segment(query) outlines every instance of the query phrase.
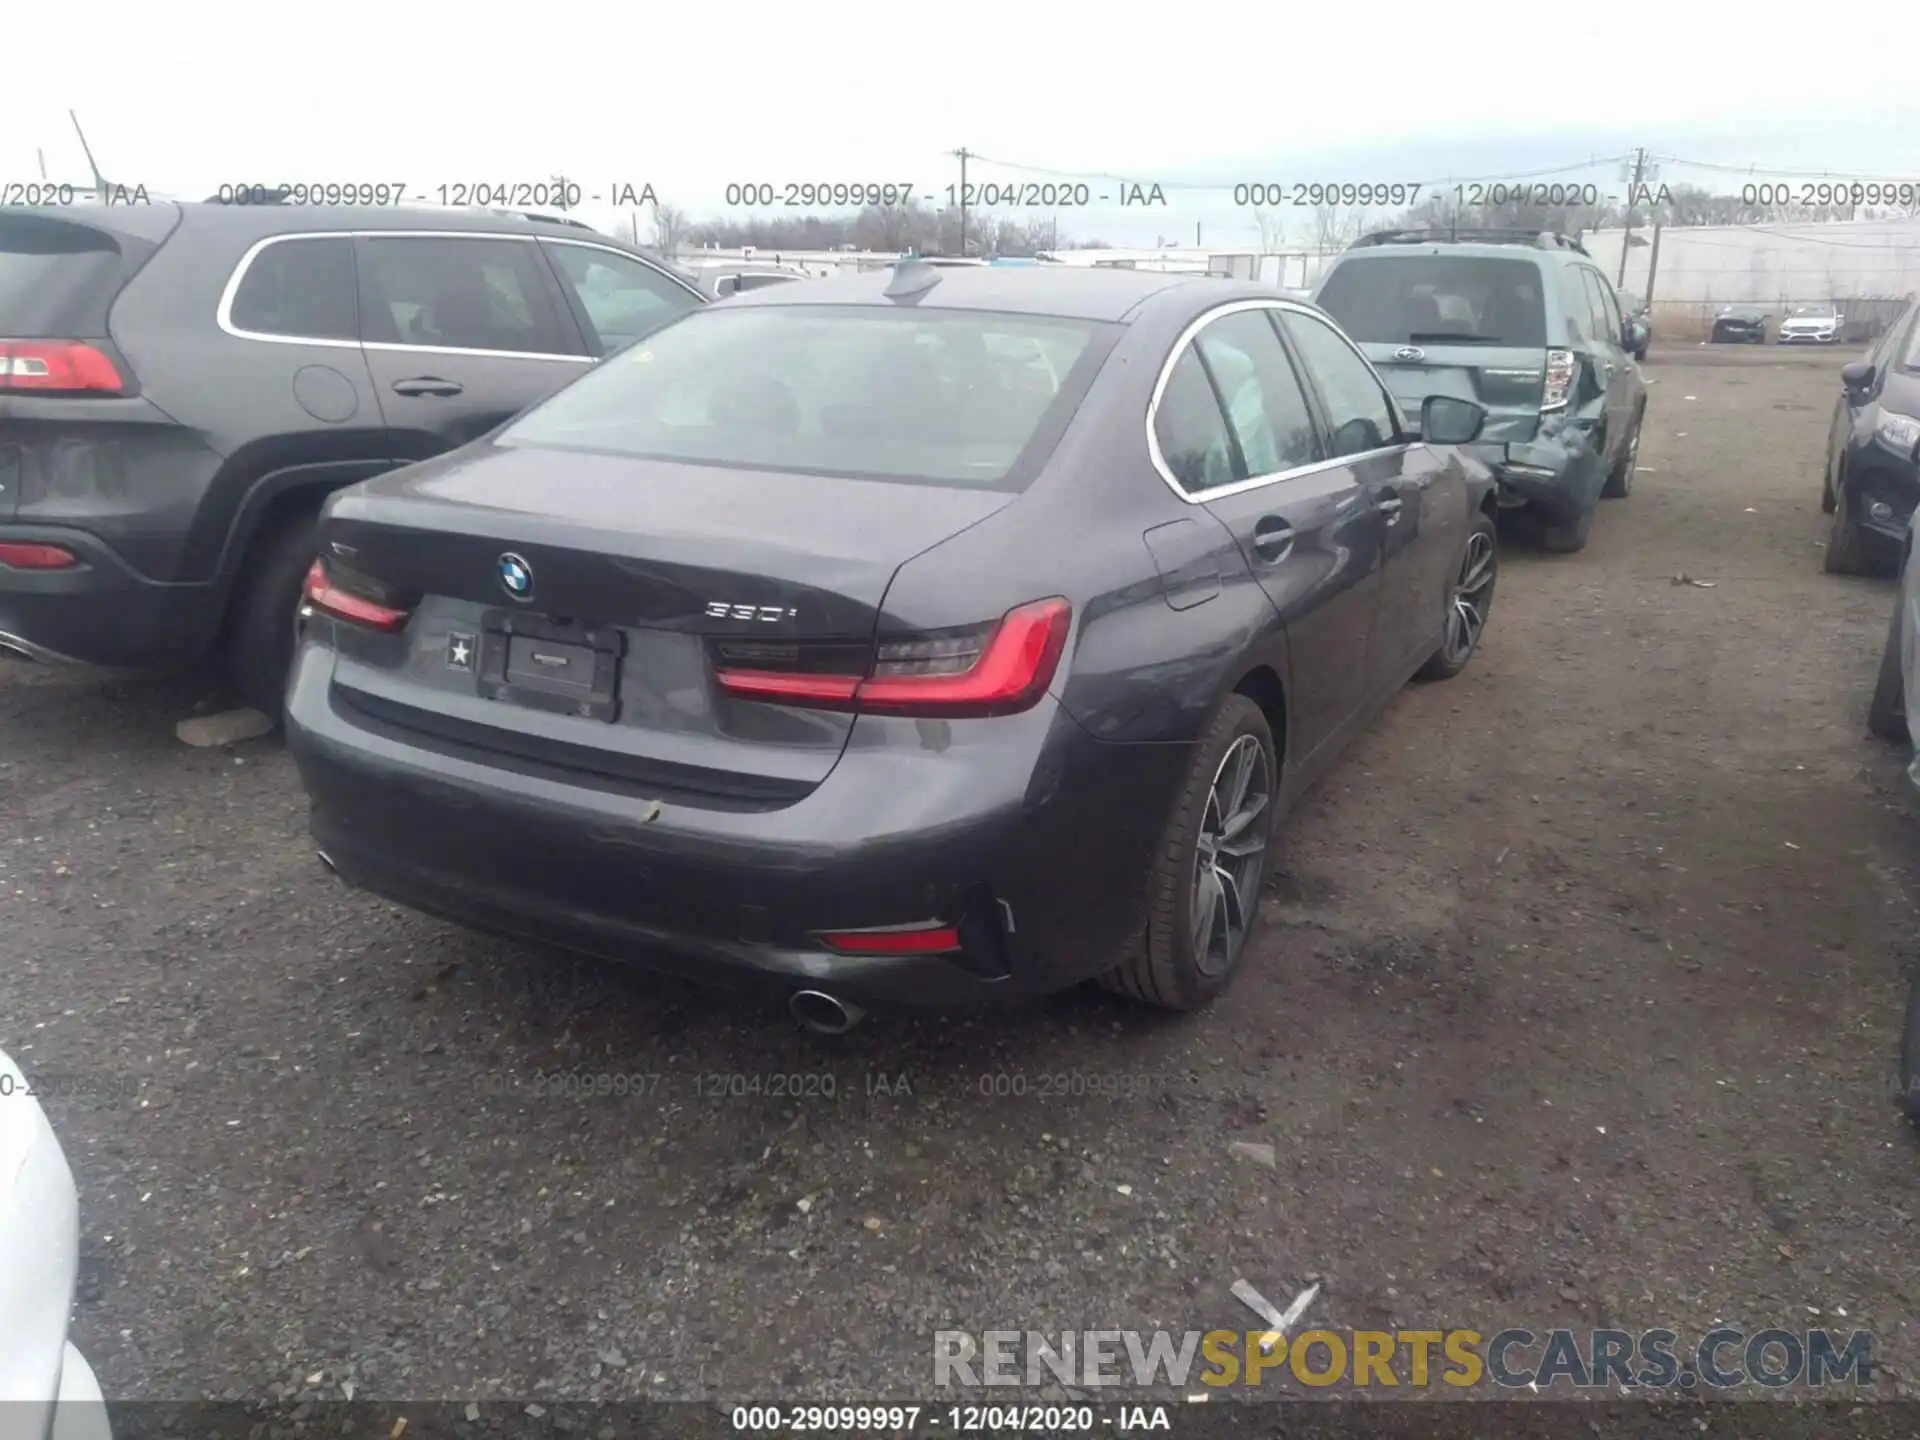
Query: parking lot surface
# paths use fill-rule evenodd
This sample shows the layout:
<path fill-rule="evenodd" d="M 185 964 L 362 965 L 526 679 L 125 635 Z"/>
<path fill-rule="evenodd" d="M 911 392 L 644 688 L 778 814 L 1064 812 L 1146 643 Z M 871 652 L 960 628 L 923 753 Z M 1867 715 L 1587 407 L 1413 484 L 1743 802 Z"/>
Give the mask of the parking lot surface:
<path fill-rule="evenodd" d="M 935 1329 L 1248 1329 L 1233 1281 L 1283 1299 L 1319 1280 L 1311 1320 L 1332 1327 L 1868 1328 L 1886 1394 L 1905 1393 L 1916 1359 L 1915 1150 L 1889 1089 L 1913 919 L 1915 837 L 1896 754 L 1865 738 L 1862 717 L 1892 602 L 1891 585 L 1822 574 L 1819 465 L 1842 355 L 1659 349 L 1634 495 L 1604 504 L 1585 553 L 1557 558 L 1510 546 L 1483 651 L 1458 682 L 1409 689 L 1288 823 L 1261 933 L 1232 991 L 1207 1014 L 1168 1019 L 1086 990 L 1013 1015 L 874 1019 L 838 1040 L 808 1036 L 777 1005 L 690 992 L 621 969 L 470 934 L 341 889 L 313 858 L 297 776 L 277 742 L 189 750 L 172 727 L 208 699 L 204 681 L 97 681 L 0 661 L 0 1039 L 42 1085 L 81 1189 L 85 1237 L 77 1338 L 112 1396 L 263 1396 L 321 1371 L 373 1397 L 909 1397 L 930 1390 Z"/>

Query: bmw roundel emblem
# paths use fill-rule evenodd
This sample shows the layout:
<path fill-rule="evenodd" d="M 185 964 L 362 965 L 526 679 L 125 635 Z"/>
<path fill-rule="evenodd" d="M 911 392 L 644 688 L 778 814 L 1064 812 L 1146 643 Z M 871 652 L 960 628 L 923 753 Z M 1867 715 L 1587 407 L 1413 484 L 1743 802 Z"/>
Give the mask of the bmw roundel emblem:
<path fill-rule="evenodd" d="M 529 562 L 522 556 L 509 552 L 501 555 L 497 563 L 497 572 L 501 585 L 512 598 L 524 601 L 532 598 L 534 590 L 534 575 Z"/>

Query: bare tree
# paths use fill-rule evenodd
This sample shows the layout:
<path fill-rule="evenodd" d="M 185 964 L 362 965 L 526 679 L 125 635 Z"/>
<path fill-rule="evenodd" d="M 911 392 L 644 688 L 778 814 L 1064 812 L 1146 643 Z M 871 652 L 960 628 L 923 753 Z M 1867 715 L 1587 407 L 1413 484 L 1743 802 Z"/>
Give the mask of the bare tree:
<path fill-rule="evenodd" d="M 1267 210 L 1255 210 L 1254 217 L 1259 230 L 1260 246 L 1263 253 L 1275 253 L 1284 246 L 1286 237 L 1284 217 Z"/>
<path fill-rule="evenodd" d="M 656 200 L 652 206 L 653 243 L 657 250 L 670 257 L 677 253 L 680 247 L 688 237 L 690 227 L 685 213 L 674 206 Z"/>
<path fill-rule="evenodd" d="M 577 184 L 569 179 L 563 172 L 556 171 L 550 178 L 547 187 L 550 197 L 550 208 L 556 209 L 564 213 L 572 208 L 571 200 L 577 188 Z"/>
<path fill-rule="evenodd" d="M 1359 237 L 1364 227 L 1364 218 L 1360 208 L 1335 204 L 1321 204 L 1313 207 L 1314 240 L 1317 248 L 1323 253 L 1341 249 Z"/>

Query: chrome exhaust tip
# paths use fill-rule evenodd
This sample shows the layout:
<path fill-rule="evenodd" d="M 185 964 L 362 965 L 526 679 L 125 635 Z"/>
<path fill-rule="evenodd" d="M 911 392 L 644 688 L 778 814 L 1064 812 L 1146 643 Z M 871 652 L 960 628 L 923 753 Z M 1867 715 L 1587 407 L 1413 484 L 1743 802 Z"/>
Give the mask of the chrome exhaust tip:
<path fill-rule="evenodd" d="M 789 1009 L 795 1019 L 815 1033 L 837 1035 L 847 1033 L 866 1015 L 865 1010 L 824 992 L 803 989 L 790 998 Z"/>

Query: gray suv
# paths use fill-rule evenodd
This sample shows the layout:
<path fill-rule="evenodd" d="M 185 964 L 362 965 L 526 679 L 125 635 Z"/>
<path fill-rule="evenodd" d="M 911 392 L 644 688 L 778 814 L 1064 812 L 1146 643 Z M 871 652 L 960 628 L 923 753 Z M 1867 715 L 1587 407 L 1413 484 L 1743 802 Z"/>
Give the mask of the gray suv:
<path fill-rule="evenodd" d="M 697 287 L 641 251 L 573 224 L 481 211 L 163 204 L 0 210 L 0 651 L 116 668 L 159 668 L 222 653 L 246 702 L 277 716 L 317 514 L 334 489 L 477 440 L 657 325 L 707 302 Z"/>
<path fill-rule="evenodd" d="M 1585 547 L 1599 498 L 1625 496 L 1631 489 L 1648 392 L 1633 357 L 1646 341 L 1644 324 L 1625 316 L 1612 286 L 1577 241 L 1554 233 L 1460 230 L 1452 232 L 1387 231 L 1365 237 L 1343 253 L 1317 287 L 1315 300 L 1363 349 L 1403 405 L 1414 410 L 1431 394 L 1474 401 L 1489 412 L 1482 442 L 1472 448 L 1499 476 L 1501 507 L 1529 511 L 1543 546 L 1568 553 Z"/>

